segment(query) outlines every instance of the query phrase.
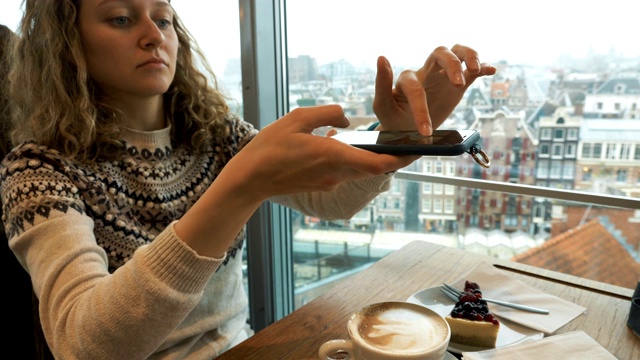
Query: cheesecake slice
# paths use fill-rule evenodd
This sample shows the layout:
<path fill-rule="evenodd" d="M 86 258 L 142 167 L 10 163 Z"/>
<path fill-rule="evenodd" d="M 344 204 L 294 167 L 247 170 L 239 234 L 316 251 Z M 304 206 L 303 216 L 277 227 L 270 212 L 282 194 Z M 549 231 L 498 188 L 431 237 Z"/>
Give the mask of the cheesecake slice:
<path fill-rule="evenodd" d="M 500 326 L 499 322 L 490 311 L 486 301 L 482 299 L 482 293 L 477 283 L 466 281 L 464 290 L 451 312 L 445 318 L 451 329 L 451 342 L 471 346 L 486 348 L 495 348 L 496 341 Z"/>

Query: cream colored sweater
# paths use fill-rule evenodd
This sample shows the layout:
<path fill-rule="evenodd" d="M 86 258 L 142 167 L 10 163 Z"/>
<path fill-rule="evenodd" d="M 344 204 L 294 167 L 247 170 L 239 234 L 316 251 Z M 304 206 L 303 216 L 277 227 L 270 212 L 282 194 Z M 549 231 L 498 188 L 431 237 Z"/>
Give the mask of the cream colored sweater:
<path fill-rule="evenodd" d="M 222 168 L 257 132 L 250 124 L 231 117 L 228 122 L 230 136 L 218 141 L 207 155 L 195 156 L 182 147 L 174 148 L 170 140 L 170 129 L 151 132 L 128 131 L 123 141 L 128 151 L 127 156 L 117 161 L 80 164 L 64 160 L 56 151 L 31 143 L 23 144 L 12 151 L 4 160 L 1 168 L 3 219 L 11 248 L 31 277 L 34 289 L 40 301 L 40 315 L 45 336 L 55 356 L 60 359 L 211 359 L 243 339 L 248 303 L 242 280 L 242 254 L 245 236 L 243 230 L 222 259 L 200 257 L 177 237 L 172 226 L 193 204 L 214 180 Z M 311 215 L 327 218 L 345 218 L 366 205 L 380 192 L 388 189 L 391 176 L 378 176 L 340 186 L 336 191 L 274 198 L 273 200 Z M 217 241 L 214 232 L 210 241 Z"/>

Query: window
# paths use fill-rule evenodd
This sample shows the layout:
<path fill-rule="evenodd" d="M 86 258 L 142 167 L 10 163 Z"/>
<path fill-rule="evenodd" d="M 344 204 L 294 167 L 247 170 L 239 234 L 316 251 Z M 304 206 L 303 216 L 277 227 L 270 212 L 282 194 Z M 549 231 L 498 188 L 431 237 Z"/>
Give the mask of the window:
<path fill-rule="evenodd" d="M 432 190 L 432 183 L 427 182 L 423 182 L 425 183 L 422 183 L 422 189 L 423 194 L 431 194 Z"/>
<path fill-rule="evenodd" d="M 453 195 L 455 192 L 455 186 L 449 185 L 445 185 L 445 194 L 448 195 Z"/>
<path fill-rule="evenodd" d="M 573 158 L 577 155 L 576 154 L 575 150 L 576 148 L 574 144 L 566 144 L 565 147 L 565 157 L 569 158 Z"/>
<path fill-rule="evenodd" d="M 539 218 L 545 217 L 544 216 L 544 205 L 535 204 L 534 207 L 533 211 L 534 217 Z"/>
<path fill-rule="evenodd" d="M 445 164 L 446 168 L 446 170 L 445 174 L 448 176 L 454 176 L 455 174 L 455 162 L 451 161 L 447 161 Z"/>
<path fill-rule="evenodd" d="M 623 183 L 627 182 L 628 172 L 628 170 L 624 169 L 618 169 L 616 173 L 616 181 L 620 183 Z"/>
<path fill-rule="evenodd" d="M 436 213 L 442 213 L 443 209 L 443 203 L 442 198 L 438 197 L 437 197 L 433 199 L 433 212 Z"/>
<path fill-rule="evenodd" d="M 625 160 L 631 160 L 631 151 L 633 147 L 633 145 L 631 144 L 622 143 L 621 145 L 620 143 L 620 159 Z"/>
<path fill-rule="evenodd" d="M 435 164 L 435 174 L 442 175 L 443 173 L 443 162 L 441 161 L 436 161 Z"/>
<path fill-rule="evenodd" d="M 554 132 L 554 140 L 564 140 L 565 135 L 564 137 L 565 132 L 564 129 L 555 129 Z"/>
<path fill-rule="evenodd" d="M 617 144 L 612 143 L 608 143 L 606 147 L 606 159 L 616 159 L 618 158 L 617 149 Z"/>
<path fill-rule="evenodd" d="M 431 212 L 431 199 L 430 197 L 426 197 L 422 199 L 422 212 L 428 213 Z"/>
<path fill-rule="evenodd" d="M 562 171 L 562 178 L 565 179 L 573 179 L 575 175 L 575 165 L 574 165 L 570 163 L 567 163 L 563 166 Z"/>
<path fill-rule="evenodd" d="M 563 144 L 553 144 L 552 147 L 552 157 L 557 158 L 562 158 L 563 154 Z"/>
<path fill-rule="evenodd" d="M 551 163 L 551 167 L 549 177 L 555 179 L 560 178 L 560 176 L 562 169 L 562 162 L 560 161 L 552 161 Z"/>
<path fill-rule="evenodd" d="M 543 139 L 551 139 L 551 129 L 549 128 L 542 128 L 540 131 L 540 138 Z"/>
<path fill-rule="evenodd" d="M 597 143 L 593 144 L 592 156 L 591 157 L 596 159 L 600 159 L 602 155 L 602 143 Z"/>
<path fill-rule="evenodd" d="M 567 129 L 567 140 L 577 140 L 579 130 L 575 128 L 571 128 Z"/>
<path fill-rule="evenodd" d="M 547 178 L 548 176 L 549 166 L 549 162 L 545 160 L 540 160 L 542 161 L 539 161 L 537 169 L 537 174 L 536 174 L 538 178 Z"/>
<path fill-rule="evenodd" d="M 583 143 L 582 145 L 582 149 L 581 156 L 586 159 L 592 157 L 592 144 L 590 143 Z"/>
<path fill-rule="evenodd" d="M 432 169 L 432 162 L 428 160 L 424 160 L 423 163 L 423 169 L 424 173 L 429 174 L 430 174 L 433 172 Z"/>
<path fill-rule="evenodd" d="M 452 214 L 454 211 L 454 203 L 453 199 L 448 198 L 446 199 L 445 200 L 445 210 L 444 208 L 445 213 L 450 214 Z"/>
<path fill-rule="evenodd" d="M 539 150 L 539 156 L 544 157 L 548 157 L 550 153 L 550 148 L 549 144 L 548 144 L 544 143 L 546 144 L 541 144 Z"/>

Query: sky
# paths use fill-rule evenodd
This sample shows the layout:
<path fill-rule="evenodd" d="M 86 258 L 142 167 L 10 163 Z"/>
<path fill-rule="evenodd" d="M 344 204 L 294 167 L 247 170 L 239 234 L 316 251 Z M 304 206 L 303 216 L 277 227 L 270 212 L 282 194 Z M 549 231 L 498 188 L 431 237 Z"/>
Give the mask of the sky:
<path fill-rule="evenodd" d="M 482 59 L 491 62 L 507 60 L 511 63 L 543 64 L 552 62 L 565 53 L 584 58 L 590 51 L 607 54 L 614 47 L 618 53 L 636 56 L 640 55 L 640 16 L 640 1 L 634 0 L 539 0 L 528 2 L 513 0 L 487 0 L 483 1 L 457 0 L 452 1 L 404 0 L 395 0 L 387 2 L 359 0 L 323 0 L 320 6 L 313 6 L 308 0 L 287 0 L 289 11 L 307 16 L 290 16 L 288 20 L 290 28 L 305 29 L 309 31 L 289 31 L 289 36 L 298 39 L 304 33 L 308 40 L 289 47 L 294 53 L 318 52 L 320 59 L 334 58 L 341 54 L 367 61 L 381 54 L 400 62 L 423 58 L 437 46 L 442 45 L 450 47 L 457 43 L 470 46 L 478 51 Z M 313 49 L 330 49 L 322 52 Z"/>
<path fill-rule="evenodd" d="M 565 54 L 581 59 L 590 53 L 605 54 L 613 50 L 618 55 L 640 57 L 639 24 L 640 0 L 539 0 L 528 2 L 509 0 L 487 0 L 483 1 L 459 0 L 444 2 L 424 0 L 395 0 L 386 2 L 367 0 L 287 0 L 288 51 L 290 56 L 309 55 L 316 58 L 319 64 L 345 59 L 356 65 L 375 65 L 377 56 L 386 55 L 393 65 L 412 67 L 420 66 L 435 47 L 442 45 L 450 47 L 457 43 L 471 46 L 479 52 L 482 61 L 494 62 L 505 60 L 511 63 L 539 65 L 549 65 Z M 238 58 L 240 51 L 237 0 L 173 0 L 172 4 L 205 51 L 215 71 L 220 72 L 224 67 L 228 58 Z M 14 29 L 19 21 L 21 0 L 1 0 L 0 5 L 0 22 Z"/>

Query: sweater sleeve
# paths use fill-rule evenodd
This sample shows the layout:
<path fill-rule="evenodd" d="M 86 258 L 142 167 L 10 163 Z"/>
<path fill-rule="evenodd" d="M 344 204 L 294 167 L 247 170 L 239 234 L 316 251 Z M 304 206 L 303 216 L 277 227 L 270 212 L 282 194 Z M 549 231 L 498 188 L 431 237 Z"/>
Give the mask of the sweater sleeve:
<path fill-rule="evenodd" d="M 376 196 L 390 188 L 390 184 L 393 177 L 393 174 L 386 174 L 344 183 L 338 186 L 335 190 L 327 192 L 317 192 L 303 193 L 271 197 L 270 200 L 285 206 L 295 209 L 308 216 L 315 216 L 327 220 L 345 220 L 350 219 L 373 200 Z"/>
<path fill-rule="evenodd" d="M 89 215 L 78 195 L 82 182 L 65 175 L 65 165 L 48 155 L 39 157 L 16 157 L 5 161 L 2 170 L 2 189 L 3 217 L 10 247 L 22 265 L 30 274 L 34 290 L 39 299 L 39 311 L 45 336 L 56 358 L 69 359 L 116 359 L 145 358 L 152 354 L 183 321 L 197 305 L 209 280 L 225 259 L 206 258 L 198 255 L 176 236 L 172 223 L 151 242 L 138 248 L 123 266 L 110 273 L 107 253 L 97 242 L 94 232 L 94 220 Z"/>
<path fill-rule="evenodd" d="M 200 300 L 207 281 L 223 260 L 200 257 L 175 235 L 172 224 L 150 244 L 140 247 L 129 261 L 112 274 L 107 271 L 107 258 L 102 248 L 97 245 L 93 236 L 91 218 L 75 213 L 71 213 L 37 225 L 10 241 L 11 248 L 30 274 L 35 291 L 40 301 L 40 315 L 45 336 L 57 358 L 144 358 L 153 352 L 182 321 Z"/>

